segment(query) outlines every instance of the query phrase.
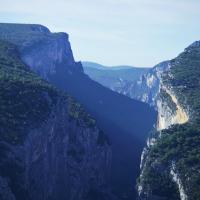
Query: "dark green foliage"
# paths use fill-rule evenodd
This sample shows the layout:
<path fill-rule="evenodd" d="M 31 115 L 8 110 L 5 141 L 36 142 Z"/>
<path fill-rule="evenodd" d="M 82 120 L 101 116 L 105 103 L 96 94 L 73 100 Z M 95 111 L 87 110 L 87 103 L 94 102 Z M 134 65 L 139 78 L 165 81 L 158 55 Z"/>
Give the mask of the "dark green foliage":
<path fill-rule="evenodd" d="M 147 168 L 147 169 L 143 175 L 145 178 L 143 181 L 144 186 L 145 184 L 145 190 L 150 194 L 153 196 L 157 196 L 162 197 L 169 200 L 179 200 L 179 196 L 178 189 L 175 183 L 171 181 L 171 177 L 169 177 L 169 169 L 168 169 L 163 166 L 155 165 L 156 166 L 152 167 Z M 148 164 L 150 164 L 149 162 Z"/>
<path fill-rule="evenodd" d="M 21 61 L 19 57 L 18 52 L 15 46 L 9 43 L 0 40 L 0 173 L 1 177 L 6 177 L 9 181 L 9 185 L 12 191 L 18 199 L 28 199 L 28 194 L 26 190 L 25 183 L 21 178 L 25 169 L 24 168 L 23 162 L 17 153 L 12 150 L 12 145 L 22 144 L 27 134 L 33 129 L 39 127 L 43 123 L 44 123 L 50 113 L 52 105 L 56 103 L 57 91 L 51 86 L 36 75 L 28 70 L 28 69 Z"/>
<path fill-rule="evenodd" d="M 93 118 L 91 118 L 89 114 L 85 112 L 85 111 L 82 106 L 78 103 L 71 97 L 69 95 L 68 100 L 69 104 L 68 109 L 69 116 L 73 119 L 75 119 L 77 121 L 77 125 L 81 126 L 90 127 L 90 128 L 95 127 L 96 122 L 95 121 Z"/>
<path fill-rule="evenodd" d="M 69 43 L 68 44 L 67 35 L 62 33 L 50 33 L 47 29 L 42 26 L 38 25 L 0 24 L 0 38 L 7 40 L 17 45 L 24 59 L 31 57 L 38 57 L 46 59 L 45 49 L 50 49 L 55 45 L 66 53 L 66 56 L 64 56 L 62 62 L 55 62 L 55 67 L 56 73 L 48 73 L 46 78 L 56 87 L 71 95 L 94 117 L 98 124 L 105 133 L 109 134 L 109 138 L 113 145 L 112 146 L 114 152 L 113 155 L 111 175 L 112 179 L 112 185 L 114 188 L 118 187 L 120 191 L 123 191 L 130 194 L 129 189 L 135 182 L 135 178 L 139 170 L 140 155 L 146 139 L 147 133 L 152 127 L 156 118 L 156 112 L 146 104 L 133 100 L 123 95 L 120 95 L 102 86 L 96 82 L 91 80 L 88 76 L 82 73 L 80 63 L 75 63 L 72 56 Z M 73 120 L 72 124 L 75 126 L 74 121 L 78 126 L 83 126 L 85 122 L 91 127 L 95 122 L 81 111 L 82 114 L 77 114 L 78 110 L 76 103 L 69 106 L 70 118 L 65 120 Z M 36 67 L 33 63 L 32 69 L 39 73 L 41 72 L 37 69 L 44 66 L 41 65 Z M 83 116 L 84 122 L 80 120 L 79 116 Z M 48 61 L 55 61 L 53 58 Z M 143 123 L 145 118 L 145 127 Z M 44 70 L 48 69 L 47 65 Z M 40 57 L 40 52 L 42 53 Z"/>
<path fill-rule="evenodd" d="M 149 156 L 146 170 L 144 176 L 145 178 L 143 183 L 149 185 L 156 190 L 158 190 L 155 194 L 160 195 L 160 191 L 164 190 L 162 196 L 165 192 L 169 192 L 167 188 L 162 185 L 169 187 L 169 181 L 171 179 L 169 175 L 169 171 L 173 162 L 176 163 L 176 169 L 178 172 L 188 196 L 193 200 L 200 199 L 200 163 L 200 125 L 193 123 L 188 123 L 184 125 L 177 125 L 167 130 L 162 131 L 162 138 L 158 139 L 156 145 L 152 147 L 149 151 Z M 167 172 L 168 174 L 168 178 L 163 179 L 162 176 Z M 162 169 L 160 172 L 155 166 Z M 170 184 L 173 186 L 172 180 Z M 172 187 L 170 190 L 176 189 Z"/>
<path fill-rule="evenodd" d="M 163 156 L 167 158 L 164 160 L 172 160 L 172 159 L 176 161 L 177 168 L 183 181 L 184 187 L 190 199 L 195 200 L 200 198 L 200 132 L 200 69 L 200 46 L 190 46 L 181 54 L 175 59 L 171 61 L 172 66 L 170 72 L 172 75 L 172 77 L 167 76 L 166 83 L 171 85 L 179 97 L 179 101 L 185 109 L 188 109 L 190 113 L 190 122 L 184 125 L 179 125 L 175 126 L 168 130 L 164 131 L 162 141 L 166 142 L 165 148 L 161 147 L 163 149 Z M 160 148 L 160 140 L 157 147 Z"/>
<path fill-rule="evenodd" d="M 190 200 L 195 200 L 200 199 L 200 122 L 200 51 L 200 47 L 194 47 L 190 46 L 181 54 L 175 59 L 170 62 L 172 66 L 169 72 L 163 75 L 164 83 L 173 88 L 180 103 L 189 113 L 190 119 L 188 123 L 181 125 L 175 125 L 167 130 L 163 130 L 161 138 L 158 138 L 156 144 L 148 150 L 148 157 L 146 165 L 147 166 L 144 170 L 144 177 L 139 181 L 143 182 L 146 187 L 150 185 L 157 195 L 163 196 L 170 200 L 175 199 L 168 195 L 177 190 L 172 180 L 168 183 L 171 178 L 169 171 L 172 166 L 173 161 L 174 162 L 179 176 L 182 182 L 184 189 Z M 169 187 L 165 188 L 166 184 L 174 186 L 169 191 Z M 167 178 L 163 179 L 162 176 L 166 173 L 168 174 Z M 155 166 L 163 168 L 160 172 Z"/>
<path fill-rule="evenodd" d="M 67 100 L 69 111 L 68 111 L 70 116 L 77 121 L 77 124 L 82 126 L 89 127 L 95 127 L 95 122 L 84 110 L 80 105 L 69 96 L 65 96 L 59 95 L 58 91 L 52 86 L 48 83 L 32 72 L 22 63 L 18 55 L 18 52 L 15 46 L 11 44 L 6 42 L 0 41 L 0 139 L 6 140 L 8 142 L 15 144 L 21 143 L 26 135 L 26 133 L 32 129 L 39 127 L 47 119 L 50 114 L 52 108 L 57 102 L 58 97 L 62 97 Z"/>
<path fill-rule="evenodd" d="M 200 47 L 196 46 L 198 47 L 190 47 L 188 48 L 181 54 L 175 59 L 170 62 L 172 66 L 170 70 L 170 74 L 174 75 L 169 77 L 167 73 L 165 76 L 165 83 L 171 85 L 177 94 L 178 97 L 183 106 L 187 108 L 186 105 L 189 105 L 190 109 L 192 113 L 192 118 L 200 118 Z"/>
<path fill-rule="evenodd" d="M 46 119 L 50 112 L 51 105 L 55 104 L 57 92 L 55 89 L 36 75 L 28 70 L 24 64 L 20 60 L 16 48 L 11 44 L 0 41 L 0 107 L 0 137 L 5 140 L 14 144 L 22 142 L 26 132 L 31 129 L 36 128 L 40 124 Z"/>
<path fill-rule="evenodd" d="M 56 40 L 61 33 L 59 33 L 51 34 L 49 30 L 45 27 L 41 25 L 27 24 L 14 24 L 0 23 L 0 37 L 2 40 L 10 42 L 18 46 L 21 53 L 22 52 L 30 51 L 34 48 L 37 48 L 38 44 L 46 43 L 50 43 L 52 40 Z"/>
<path fill-rule="evenodd" d="M 164 162 L 168 162 L 172 160 L 176 162 L 176 166 L 182 180 L 184 187 L 187 193 L 191 200 L 200 199 L 200 162 L 200 124 L 192 123 L 188 123 L 184 125 L 179 125 L 175 126 L 168 131 L 164 131 L 163 134 L 162 140 L 159 140 L 157 145 L 158 151 L 162 148 L 163 152 L 161 158 Z M 164 143 L 166 145 L 161 145 Z"/>
<path fill-rule="evenodd" d="M 27 181 L 25 177 L 25 171 L 29 171 L 25 167 L 29 168 L 29 164 L 26 164 L 27 160 L 24 159 L 24 154 L 28 155 L 24 151 L 23 143 L 27 135 L 31 134 L 31 130 L 39 128 L 48 120 L 50 116 L 53 117 L 57 115 L 56 110 L 57 106 L 63 106 L 63 109 L 66 108 L 71 118 L 75 124 L 86 127 L 81 130 L 80 133 L 86 129 L 95 126 L 95 122 L 74 99 L 67 95 L 63 94 L 48 83 L 32 72 L 28 68 L 21 60 L 19 56 L 18 51 L 15 45 L 8 43 L 4 41 L 0 41 L 0 178 L 4 178 L 8 183 L 8 187 L 10 188 L 16 199 L 32 199 L 28 196 L 33 196 L 27 189 Z M 78 145 L 73 143 L 66 147 L 67 155 L 73 159 L 78 163 L 81 162 L 86 151 Z M 38 187 L 37 183 L 33 181 L 30 181 L 32 188 Z M 56 134 L 60 134 L 58 127 Z M 3 193 L 5 192 L 3 186 L 1 188 Z M 66 116 L 66 124 L 69 123 Z M 35 165 L 29 161 L 31 166 Z M 47 134 L 43 130 L 43 134 L 49 135 Z M 0 199 L 2 199 L 1 194 Z"/>

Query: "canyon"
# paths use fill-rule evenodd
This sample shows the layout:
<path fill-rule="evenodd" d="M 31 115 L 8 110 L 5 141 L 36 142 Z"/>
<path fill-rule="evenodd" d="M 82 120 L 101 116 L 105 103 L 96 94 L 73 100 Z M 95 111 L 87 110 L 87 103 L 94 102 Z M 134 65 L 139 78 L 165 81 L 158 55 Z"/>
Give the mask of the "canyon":
<path fill-rule="evenodd" d="M 96 135 L 96 140 L 103 144 L 98 147 L 98 143 L 95 151 L 95 146 L 89 147 L 90 134 L 86 134 L 87 139 L 83 140 L 82 135 L 84 131 L 79 131 L 73 123 L 68 123 L 76 128 L 64 132 L 63 135 L 69 135 L 74 131 L 75 136 L 71 136 L 75 143 L 70 153 L 73 157 L 77 157 L 78 161 L 74 166 L 71 160 L 64 155 L 65 151 L 61 150 L 61 158 L 63 158 L 63 162 L 72 163 L 71 167 L 74 171 L 73 175 L 78 178 L 83 177 L 83 179 L 74 181 L 67 178 L 62 187 L 70 191 L 64 195 L 64 189 L 59 193 L 59 188 L 49 181 L 49 187 L 55 190 L 51 197 L 44 197 L 45 199 L 52 198 L 59 194 L 63 200 L 66 194 L 70 199 L 84 198 L 91 199 L 89 198 L 110 199 L 114 198 L 125 199 L 129 199 L 136 198 L 136 190 L 135 186 L 139 171 L 140 156 L 142 152 L 148 133 L 152 128 L 156 121 L 156 111 L 147 104 L 137 101 L 115 92 L 102 86 L 84 74 L 82 66 L 80 62 L 75 62 L 69 41 L 67 33 L 51 33 L 46 27 L 39 25 L 7 24 L 0 24 L 0 39 L 14 44 L 21 60 L 25 64 L 29 70 L 38 75 L 55 87 L 62 93 L 72 96 L 94 120 L 94 122 L 100 131 L 100 136 Z M 86 168 L 87 173 L 83 170 L 84 164 L 79 162 L 79 158 L 85 155 L 91 155 L 91 158 L 87 157 L 84 160 L 90 160 Z M 47 153 L 47 157 L 52 157 L 51 153 L 56 153 L 56 149 L 69 144 L 59 144 L 59 141 L 52 150 Z M 54 173 L 52 168 L 48 165 L 37 165 L 41 172 L 44 168 L 49 168 L 48 174 Z M 91 152 L 96 151 L 101 147 L 102 151 L 98 152 L 103 156 L 94 155 L 94 160 Z M 60 171 L 61 175 L 55 174 L 56 181 L 61 176 L 65 177 L 65 171 Z M 108 176 L 102 176 L 101 184 L 95 181 L 101 176 L 100 171 Z M 50 140 L 48 133 L 54 127 L 49 127 L 46 131 L 46 140 Z M 71 112 L 75 112 L 76 120 L 83 115 L 76 114 L 78 107 Z M 85 148 L 79 147 L 79 139 Z M 38 179 L 34 180 L 36 187 L 39 184 Z M 59 125 L 65 127 L 65 121 Z M 72 190 L 74 194 L 79 194 L 79 197 L 72 195 Z M 95 170 L 97 165 L 102 169 Z M 59 132 L 54 133 L 56 138 Z M 47 179 L 43 180 L 46 186 Z M 95 139 L 90 143 L 95 144 Z M 144 127 L 144 115 L 146 119 Z M 61 161 L 56 165 L 62 165 Z M 67 185 L 73 184 L 71 188 Z M 90 173 L 89 165 L 92 168 Z M 83 193 L 78 192 L 79 188 Z M 68 170 L 62 166 L 63 170 Z M 40 140 L 39 134 L 37 139 Z M 103 168 L 108 165 L 107 169 Z M 95 171 L 96 175 L 91 172 Z M 107 191 L 103 190 L 108 187 Z M 97 158 L 101 159 L 97 162 Z M 63 143 L 61 138 L 60 143 Z M 43 194 L 39 191 L 38 194 Z M 109 146 L 104 145 L 109 144 Z"/>
<path fill-rule="evenodd" d="M 98 78 L 97 71 L 91 73 L 82 63 L 75 61 L 67 33 L 53 33 L 47 28 L 41 25 L 27 24 L 8 24 L 0 23 L 0 79 L 1 83 L 0 114 L 1 119 L 0 138 L 0 197 L 4 200 L 32 199 L 51 200 L 57 199 L 82 200 L 129 200 L 133 199 L 144 200 L 196 200 L 200 197 L 199 178 L 199 154 L 199 142 L 200 84 L 200 46 L 198 40 L 188 47 L 174 59 L 163 62 L 150 69 L 131 69 L 135 75 L 132 79 L 128 77 L 130 68 L 109 70 L 109 76 L 114 77 L 111 81 L 103 71 L 103 78 Z M 125 70 L 122 78 L 118 70 Z M 105 70 L 102 66 L 98 65 L 98 70 Z"/>

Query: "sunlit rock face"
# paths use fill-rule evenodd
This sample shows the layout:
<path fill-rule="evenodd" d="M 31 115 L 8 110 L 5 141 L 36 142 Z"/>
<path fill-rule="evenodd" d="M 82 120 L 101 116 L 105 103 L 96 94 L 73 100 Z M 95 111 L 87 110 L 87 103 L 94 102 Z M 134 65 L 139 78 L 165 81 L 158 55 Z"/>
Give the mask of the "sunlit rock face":
<path fill-rule="evenodd" d="M 157 65 L 151 69 L 146 73 L 140 77 L 138 81 L 136 81 L 124 88 L 124 93 L 134 99 L 140 100 L 141 101 L 147 103 L 156 108 L 156 103 L 158 96 L 160 86 L 161 74 L 169 68 L 169 61 L 165 61 Z"/>
<path fill-rule="evenodd" d="M 173 88 L 166 85 L 163 82 L 162 74 L 167 73 L 169 72 L 170 68 L 170 63 L 171 62 L 167 61 L 157 65 L 152 69 L 144 75 L 142 75 L 140 79 L 133 85 L 128 89 L 132 92 L 130 93 L 129 91 L 131 97 L 147 103 L 154 107 L 158 112 L 157 123 L 157 130 L 161 131 L 160 130 L 168 128 L 172 125 L 177 124 L 183 124 L 187 122 L 189 118 L 188 114 L 187 113 L 181 106 L 173 90 Z"/>
<path fill-rule="evenodd" d="M 187 194 L 186 194 L 183 186 L 182 181 L 179 176 L 178 172 L 177 172 L 175 163 L 173 161 L 170 171 L 170 173 L 174 182 L 177 184 L 180 195 L 180 199 L 183 200 L 188 200 L 188 198 Z"/>
<path fill-rule="evenodd" d="M 157 126 L 155 127 L 155 131 L 151 134 L 144 149 L 141 159 L 141 171 L 137 187 L 138 191 L 139 200 L 194 200 L 199 199 L 199 183 L 196 181 L 199 176 L 199 143 L 195 143 L 199 140 L 199 90 L 200 86 L 199 82 L 200 66 L 200 43 L 198 40 L 183 51 L 178 57 L 170 61 L 169 67 L 164 71 L 162 73 L 159 79 L 159 87 L 157 91 L 157 97 L 154 105 L 158 112 Z M 193 160 L 193 156 L 197 159 L 193 162 L 188 162 L 189 160 Z"/>
<path fill-rule="evenodd" d="M 138 191 L 139 199 L 146 200 L 152 200 L 156 199 L 160 200 L 164 199 L 162 197 L 156 196 L 149 194 L 150 191 L 147 191 L 146 185 L 142 181 L 145 177 L 146 170 L 149 166 L 148 167 L 149 154 L 149 150 L 156 144 L 158 139 L 160 139 L 162 135 L 161 131 L 169 128 L 173 125 L 178 124 L 183 124 L 189 121 L 189 117 L 188 112 L 182 106 L 179 102 L 177 97 L 172 87 L 166 84 L 164 80 L 163 74 L 167 74 L 167 76 L 171 76 L 170 73 L 170 65 L 168 62 L 168 65 L 163 72 L 157 74 L 157 80 L 155 85 L 153 86 L 156 92 L 154 94 L 154 98 L 152 98 L 151 104 L 157 109 L 158 113 L 157 120 L 157 124 L 155 128 L 157 131 L 154 135 L 149 137 L 147 141 L 147 147 L 144 148 L 141 158 L 141 163 L 140 167 L 141 171 L 140 176 L 140 181 L 137 186 Z M 172 167 L 170 173 L 174 182 L 177 186 L 179 190 L 179 195 L 181 200 L 187 200 L 187 195 L 186 195 L 180 178 L 178 174 L 178 170 L 175 170 L 176 166 L 174 162 Z M 151 79 L 145 81 L 149 84 L 146 84 L 152 87 L 151 83 L 152 78 Z"/>
<path fill-rule="evenodd" d="M 159 98 L 157 101 L 158 118 L 157 129 L 158 131 L 169 128 L 171 125 L 178 124 L 182 124 L 186 123 L 189 119 L 189 118 L 186 112 L 181 106 L 178 102 L 177 98 L 176 98 L 175 94 L 171 93 L 173 92 L 171 91 L 164 86 L 160 86 L 163 88 L 159 91 L 163 91 L 162 92 L 169 97 L 164 97 L 169 99 L 169 102 L 165 102 L 165 99 Z M 170 102 L 173 106 L 169 106 Z"/>
<path fill-rule="evenodd" d="M 131 97 L 150 104 L 151 105 L 155 107 L 155 108 L 158 112 L 157 130 L 161 130 L 169 127 L 174 124 L 182 124 L 188 121 L 188 117 L 186 113 L 179 103 L 174 93 L 172 88 L 168 89 L 167 88 L 163 83 L 162 78 L 162 74 L 170 69 L 170 64 L 167 60 L 166 62 L 161 63 L 156 66 L 146 74 L 142 76 L 141 77 L 136 83 L 129 88 L 129 91 L 131 91 L 130 95 Z M 165 99 L 161 98 L 161 92 L 164 92 L 172 102 L 176 106 L 171 109 L 167 101 L 166 103 Z"/>

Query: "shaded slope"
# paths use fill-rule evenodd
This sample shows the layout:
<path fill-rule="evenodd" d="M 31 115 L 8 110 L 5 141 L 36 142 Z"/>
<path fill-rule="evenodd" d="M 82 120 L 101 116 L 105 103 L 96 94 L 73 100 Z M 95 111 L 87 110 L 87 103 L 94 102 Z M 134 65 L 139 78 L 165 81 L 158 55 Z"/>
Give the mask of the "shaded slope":
<path fill-rule="evenodd" d="M 85 106 L 86 110 L 94 116 L 97 121 L 97 123 L 109 136 L 113 149 L 113 157 L 112 170 L 113 185 L 117 187 L 117 191 L 125 191 L 133 189 L 136 177 L 138 173 L 141 151 L 144 145 L 148 133 L 151 129 L 156 117 L 155 112 L 146 104 L 144 104 L 113 92 L 105 88 L 99 84 L 91 80 L 87 76 L 80 74 L 72 74 L 68 75 L 65 71 L 57 71 L 57 75 L 50 78 L 50 81 L 60 88 L 67 91 Z"/>
<path fill-rule="evenodd" d="M 27 66 L 20 59 L 19 54 L 15 46 L 6 42 L 0 41 L 0 200 L 19 200 L 23 199 L 30 200 L 54 200 L 59 199 L 80 200 L 85 199 L 90 200 L 94 198 L 94 194 L 96 194 L 95 199 L 99 198 L 109 200 L 113 198 L 109 190 L 109 172 L 111 160 L 111 150 L 107 138 L 104 133 L 97 128 L 95 122 L 73 98 L 60 92 L 37 75 L 29 70 Z"/>
<path fill-rule="evenodd" d="M 111 91 L 92 80 L 86 75 L 83 73 L 81 64 L 74 61 L 67 35 L 58 33 L 55 38 L 55 34 L 46 31 L 41 31 L 38 25 L 14 25 L 17 29 L 20 36 L 20 41 L 18 41 L 18 37 L 15 37 L 15 32 L 8 31 L 9 27 L 13 30 L 13 24 L 0 24 L 0 37 L 16 44 L 21 52 L 21 56 L 24 61 L 33 70 L 62 90 L 66 91 L 78 100 L 84 107 L 96 120 L 101 129 L 107 133 L 111 142 L 113 153 L 113 157 L 111 169 L 112 185 L 117 194 L 125 199 L 131 199 L 134 194 L 134 187 L 137 174 L 138 175 L 139 169 L 140 155 L 148 133 L 155 122 L 156 115 L 155 111 L 146 104 L 136 101 L 124 96 Z M 34 34 L 34 40 L 31 38 Z"/>

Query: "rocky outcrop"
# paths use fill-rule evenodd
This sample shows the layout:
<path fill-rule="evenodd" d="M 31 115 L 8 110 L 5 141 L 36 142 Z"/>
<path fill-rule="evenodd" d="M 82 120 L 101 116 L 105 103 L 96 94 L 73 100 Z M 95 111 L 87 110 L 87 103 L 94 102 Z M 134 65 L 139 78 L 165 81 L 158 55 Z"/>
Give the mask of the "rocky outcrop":
<path fill-rule="evenodd" d="M 109 145 L 105 143 L 99 145 L 98 141 L 100 136 L 101 138 L 99 130 L 95 127 L 91 128 L 85 126 L 83 121 L 80 121 L 78 125 L 76 120 L 71 119 L 67 111 L 68 105 L 61 101 L 52 109 L 52 113 L 43 126 L 38 129 L 31 131 L 27 139 L 23 148 L 25 164 L 25 181 L 28 192 L 31 196 L 30 199 L 68 199 L 73 200 L 84 199 L 90 199 L 94 194 L 105 196 L 108 198 L 108 188 L 110 170 L 111 152 Z"/>
<path fill-rule="evenodd" d="M 110 199 L 111 198 L 108 187 L 110 170 L 111 152 L 110 146 L 104 140 L 102 144 L 99 141 L 101 136 L 99 131 L 95 126 L 91 128 L 86 126 L 83 120 L 78 121 L 70 117 L 68 111 L 68 104 L 62 99 L 60 99 L 57 105 L 53 108 L 49 118 L 38 128 L 29 132 L 27 137 L 25 140 L 23 145 L 8 146 L 9 150 L 3 154 L 3 161 L 1 161 L 1 168 L 6 167 L 9 174 L 1 174 L 0 178 L 1 182 L 0 194 L 3 200 L 26 199 L 38 200 L 59 199 L 67 199 L 71 200 L 86 199 L 92 199 L 93 195 L 102 196 L 102 198 Z M 5 149 L 6 144 L 1 142 L 1 149 Z M 16 175 L 12 174 L 8 170 L 12 170 Z"/>
<path fill-rule="evenodd" d="M 126 66 L 107 67 L 96 63 L 88 62 L 82 62 L 83 67 L 84 69 L 84 73 L 88 75 L 90 78 L 104 86 L 114 91 L 127 96 L 131 97 L 128 92 L 129 90 L 130 85 L 140 78 L 139 77 L 148 72 L 149 68 L 142 68 Z"/>
<path fill-rule="evenodd" d="M 56 73 L 56 70 L 57 66 L 65 64 L 68 68 L 69 71 L 77 71 L 75 72 L 83 71 L 82 68 L 81 64 L 75 62 L 73 56 L 70 44 L 68 39 L 68 35 L 65 33 L 49 33 L 49 37 L 48 35 L 38 44 L 36 48 L 32 48 L 31 46 L 25 47 L 21 47 L 22 49 L 21 53 L 23 61 L 29 66 L 30 66 L 30 69 L 41 75 L 41 76 L 47 80 L 49 75 L 52 74 Z"/>
<path fill-rule="evenodd" d="M 124 94 L 131 97 L 131 98 L 139 100 L 143 102 L 145 102 L 156 108 L 156 102 L 158 95 L 160 83 L 161 74 L 169 68 L 169 61 L 165 61 L 157 65 L 139 78 L 137 81 L 125 86 L 124 89 Z"/>
<path fill-rule="evenodd" d="M 128 95 L 135 99 L 145 102 L 149 104 L 155 108 L 158 112 L 157 130 L 160 130 L 168 128 L 172 125 L 175 124 L 182 124 L 187 122 L 189 118 L 188 114 L 186 112 L 181 106 L 179 103 L 173 90 L 174 89 L 169 86 L 168 86 L 164 84 L 162 79 L 162 75 L 168 72 L 169 72 L 170 67 L 170 63 L 168 60 L 157 65 L 144 75 L 142 75 L 138 81 L 133 84 L 128 86 L 128 89 L 126 95 Z M 170 76 L 170 74 L 167 75 Z"/>
<path fill-rule="evenodd" d="M 0 41 L 0 92 L 1 96 L 0 101 L 0 199 L 5 200 L 19 200 L 23 199 L 30 200 L 64 200 L 68 199 L 71 200 L 114 199 L 110 191 L 110 172 L 112 156 L 111 147 L 106 134 L 97 127 L 96 123 L 72 97 L 59 91 L 34 73 L 30 71 L 26 65 L 20 60 L 19 53 L 15 45 L 5 42 Z"/>
<path fill-rule="evenodd" d="M 52 33 L 45 27 L 41 25 L 11 24 L 0 24 L 0 31 L 1 29 L 0 37 L 2 40 L 6 40 L 13 43 L 18 46 L 21 56 L 22 60 L 29 66 L 31 70 L 41 75 L 44 79 L 48 80 L 49 74 L 55 74 L 58 66 L 62 66 L 65 65 L 70 72 L 83 72 L 82 65 L 75 62 L 68 37 L 68 34 L 64 33 Z"/>
<path fill-rule="evenodd" d="M 174 182 L 175 182 L 178 187 L 179 192 L 180 196 L 180 199 L 183 200 L 187 200 L 188 198 L 188 197 L 185 193 L 184 187 L 180 178 L 177 172 L 176 173 L 177 169 L 176 171 L 176 165 L 173 161 L 171 168 L 170 173 Z"/>
<path fill-rule="evenodd" d="M 141 162 L 141 171 L 138 186 L 139 199 L 144 200 L 149 200 L 153 199 L 166 200 L 195 200 L 200 198 L 199 185 L 196 180 L 196 177 L 199 177 L 199 144 L 195 144 L 199 137 L 199 102 L 199 78 L 200 69 L 199 71 L 200 55 L 199 42 L 195 42 L 176 58 L 170 61 L 169 68 L 160 76 L 159 87 L 155 104 L 158 111 L 158 120 L 156 129 L 150 136 L 148 140 L 147 145 L 143 152 Z M 193 161 L 195 156 L 195 163 Z M 191 153 L 195 151 L 195 154 Z"/>
<path fill-rule="evenodd" d="M 171 126 L 175 124 L 182 124 L 186 123 L 189 119 L 189 117 L 185 110 L 183 109 L 178 101 L 176 95 L 170 90 L 172 89 L 167 89 L 166 87 L 161 85 L 161 87 L 159 93 L 160 94 L 159 97 L 160 97 L 157 101 L 158 118 L 157 129 L 158 131 L 169 128 Z"/>
<path fill-rule="evenodd" d="M 157 145 L 157 141 L 162 139 L 162 130 L 165 130 L 176 124 L 185 124 L 189 119 L 189 114 L 188 116 L 189 111 L 185 111 L 185 110 L 179 102 L 174 91 L 172 87 L 166 84 L 163 78 L 165 79 L 167 74 L 168 77 L 170 73 L 170 66 L 168 63 L 168 67 L 164 73 L 158 76 L 158 80 L 159 85 L 155 87 L 159 88 L 155 94 L 155 98 L 153 98 L 154 103 L 153 104 L 156 108 L 158 112 L 157 123 L 156 131 L 151 135 L 147 141 L 147 147 L 143 151 L 141 159 L 141 166 L 140 181 L 138 185 L 138 193 L 141 200 L 149 200 L 153 199 L 164 200 L 168 200 L 168 197 L 164 197 L 158 195 L 152 194 L 153 186 L 146 186 L 145 183 L 146 176 L 150 176 L 149 172 L 147 172 L 151 166 L 158 173 L 160 173 L 160 170 L 167 170 L 171 181 L 175 182 L 179 189 L 180 199 L 185 200 L 185 195 L 183 187 L 181 184 L 181 181 L 175 171 L 175 164 L 173 164 L 173 169 L 167 169 L 167 165 L 162 166 L 159 162 L 155 160 L 153 161 L 150 154 L 152 149 Z M 173 199 L 172 195 L 169 199 Z M 178 198 L 175 194 L 175 199 Z"/>
<path fill-rule="evenodd" d="M 0 24 L 0 38 L 8 40 L 16 45 L 20 51 L 20 55 L 24 62 L 28 65 L 30 69 L 37 73 L 60 90 L 69 94 L 82 104 L 86 111 L 94 117 L 98 125 L 108 136 L 111 143 L 112 154 L 111 167 L 111 183 L 110 185 L 115 194 L 121 199 L 129 200 L 134 198 L 136 194 L 135 187 L 136 178 L 139 172 L 140 155 L 146 140 L 147 134 L 152 127 L 156 120 L 156 112 L 149 105 L 129 98 L 112 91 L 109 89 L 92 80 L 85 74 L 83 72 L 81 63 L 76 63 L 73 58 L 67 35 L 62 33 L 51 33 L 48 31 L 43 32 L 39 31 L 42 26 L 36 27 L 39 25 L 14 25 L 14 29 L 12 24 Z M 92 190 L 91 195 L 98 194 Z M 9 31 L 13 29 L 17 31 Z M 144 123 L 144 117 L 145 119 L 145 126 Z"/>

